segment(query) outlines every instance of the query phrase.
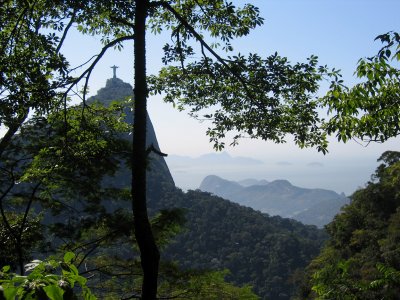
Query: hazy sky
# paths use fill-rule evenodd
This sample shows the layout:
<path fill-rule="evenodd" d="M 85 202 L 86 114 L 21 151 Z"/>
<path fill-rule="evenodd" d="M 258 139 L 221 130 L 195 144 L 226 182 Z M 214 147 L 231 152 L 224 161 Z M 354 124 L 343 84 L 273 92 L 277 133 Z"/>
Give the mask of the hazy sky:
<path fill-rule="evenodd" d="M 400 1 L 396 0 L 265 0 L 251 1 L 232 1 L 239 5 L 249 2 L 259 7 L 262 15 L 265 19 L 265 24 L 247 37 L 233 43 L 236 50 L 242 53 L 255 52 L 265 57 L 277 51 L 280 55 L 288 57 L 291 62 L 304 61 L 312 54 L 319 56 L 321 64 L 341 69 L 346 83 L 354 83 L 353 73 L 359 58 L 373 55 L 381 45 L 373 39 L 378 35 L 393 30 L 400 31 Z M 382 145 L 375 144 L 364 147 L 356 143 L 340 144 L 333 140 L 330 146 L 330 153 L 325 156 L 312 149 L 300 150 L 291 143 L 276 145 L 268 142 L 244 140 L 237 147 L 225 149 L 233 156 L 244 156 L 256 158 L 265 162 L 265 171 L 243 171 L 243 177 L 262 177 L 268 180 L 283 178 L 291 180 L 295 184 L 306 187 L 322 187 L 350 193 L 366 182 L 376 166 L 376 159 L 385 150 L 399 150 L 399 139 L 393 139 Z M 214 151 L 205 134 L 207 124 L 201 124 L 190 118 L 183 112 L 177 112 L 170 105 L 162 103 L 160 97 L 149 98 L 149 112 L 155 128 L 162 151 L 171 154 L 195 156 Z M 116 75 L 126 82 L 133 83 L 133 49 L 132 44 L 127 44 L 122 52 L 110 52 L 96 68 L 90 83 L 91 94 L 104 85 L 107 78 L 113 77 L 110 67 L 115 64 L 119 67 Z M 68 42 L 65 53 L 73 65 L 78 65 L 96 53 L 99 39 L 91 37 L 82 38 L 76 35 Z M 169 40 L 168 35 L 154 36 L 148 35 L 148 73 L 156 73 L 161 65 L 161 49 L 164 42 Z M 240 174 L 232 175 L 230 179 L 240 179 Z M 209 174 L 219 173 L 218 169 L 212 169 Z M 193 188 L 197 184 L 196 179 L 192 182 Z"/>

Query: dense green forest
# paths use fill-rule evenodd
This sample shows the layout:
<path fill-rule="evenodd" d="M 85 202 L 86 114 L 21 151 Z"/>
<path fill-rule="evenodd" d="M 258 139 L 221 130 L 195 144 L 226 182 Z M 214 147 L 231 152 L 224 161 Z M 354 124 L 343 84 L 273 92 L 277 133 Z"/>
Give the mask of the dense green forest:
<path fill-rule="evenodd" d="M 172 195 L 168 193 L 162 203 L 168 207 L 178 206 L 185 209 L 188 222 L 184 229 L 163 252 L 163 257 L 177 261 L 184 269 L 210 269 L 215 270 L 228 269 L 231 273 L 225 278 L 230 282 L 240 286 L 248 283 L 262 299 L 289 299 L 296 291 L 298 284 L 296 276 L 300 274 L 305 266 L 318 252 L 326 237 L 325 233 L 313 226 L 306 226 L 296 221 L 279 217 L 272 217 L 223 199 L 198 191 L 191 191 L 185 194 L 175 191 Z"/>
<path fill-rule="evenodd" d="M 399 197 L 400 181 L 400 152 L 387 151 L 379 159 L 381 164 L 373 175 L 366 187 L 355 192 L 351 198 L 351 203 L 344 208 L 341 214 L 337 215 L 334 220 L 326 228 L 329 234 L 330 238 L 327 244 L 322 250 L 320 255 L 313 260 L 307 269 L 309 281 L 303 286 L 302 299 L 400 299 L 400 201 Z"/>
<path fill-rule="evenodd" d="M 399 70 L 392 66 L 391 60 L 400 60 L 400 34 L 392 32 L 377 37 L 384 44 L 376 56 L 360 60 L 356 73 L 362 82 L 351 88 L 345 86 L 338 71 L 319 64 L 315 55 L 303 63 L 293 63 L 276 53 L 264 58 L 252 52 L 246 56 L 235 53 L 230 41 L 247 35 L 265 21 L 253 4 L 235 5 L 224 0 L 134 1 L 59 1 L 5 1 L 0 6 L 0 123 L 6 131 L 0 142 L 0 265 L 1 298 L 10 299 L 93 299 L 97 298 L 124 299 L 190 298 L 197 299 L 257 299 L 250 286 L 262 297 L 285 300 L 292 295 L 304 267 L 318 251 L 325 236 L 318 229 L 280 218 L 273 218 L 201 192 L 184 193 L 174 188 L 157 142 L 149 143 L 147 104 L 149 94 L 161 94 L 165 101 L 181 109 L 186 107 L 192 116 L 211 121 L 207 133 L 217 151 L 225 146 L 225 137 L 233 132 L 233 146 L 244 136 L 281 143 L 291 138 L 300 147 L 314 147 L 323 153 L 327 153 L 328 135 L 336 135 L 341 142 L 353 138 L 383 142 L 399 133 Z M 327 228 L 333 239 L 309 268 L 311 284 L 303 283 L 304 294 L 312 291 L 319 298 L 395 297 L 398 290 L 397 239 L 397 153 L 387 153 L 383 157 L 384 164 L 376 174 L 376 182 L 353 195 L 353 202 Z M 133 40 L 134 82 L 133 96 L 103 105 L 87 99 L 89 76 L 108 49 L 121 48 L 127 40 Z M 96 55 L 81 66 L 71 66 L 63 54 L 65 40 L 72 28 L 80 33 L 83 39 L 94 35 L 103 42 Z M 154 34 L 169 34 L 170 42 L 163 47 L 162 67 L 157 75 L 146 76 L 146 32 Z M 330 80 L 329 92 L 322 98 L 316 98 L 322 80 Z M 319 114 L 320 108 L 326 108 L 332 117 L 324 121 Z M 82 105 L 69 105 L 72 97 L 80 98 Z M 126 85 L 113 78 L 124 90 Z M 218 42 L 207 43 L 206 36 Z"/>

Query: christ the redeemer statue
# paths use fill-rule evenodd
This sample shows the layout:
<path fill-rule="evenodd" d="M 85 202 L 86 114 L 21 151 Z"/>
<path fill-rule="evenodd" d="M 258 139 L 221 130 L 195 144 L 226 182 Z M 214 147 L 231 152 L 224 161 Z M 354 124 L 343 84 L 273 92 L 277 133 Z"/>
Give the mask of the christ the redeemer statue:
<path fill-rule="evenodd" d="M 115 65 L 111 67 L 113 70 L 113 78 L 117 78 L 116 75 L 116 69 L 120 67 L 117 66 Z"/>

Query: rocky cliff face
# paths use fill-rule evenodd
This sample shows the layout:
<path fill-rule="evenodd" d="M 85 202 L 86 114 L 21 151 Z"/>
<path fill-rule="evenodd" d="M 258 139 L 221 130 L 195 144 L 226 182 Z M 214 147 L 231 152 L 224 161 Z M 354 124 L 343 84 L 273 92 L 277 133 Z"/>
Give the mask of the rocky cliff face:
<path fill-rule="evenodd" d="M 106 86 L 97 91 L 97 94 L 91 97 L 86 101 L 89 103 L 96 102 L 96 101 L 101 103 L 105 105 L 109 105 L 113 101 L 119 100 L 123 100 L 129 97 L 133 97 L 133 90 L 132 86 L 128 83 L 123 82 L 120 78 L 111 78 L 106 81 Z"/>
<path fill-rule="evenodd" d="M 107 106 L 114 101 L 123 101 L 133 96 L 133 89 L 131 85 L 122 81 L 121 79 L 115 77 L 107 80 L 106 86 L 97 91 L 97 94 L 87 99 L 87 104 L 98 102 Z M 161 183 L 168 186 L 174 186 L 174 182 L 170 172 L 164 159 L 164 158 L 153 153 L 149 155 L 148 186 L 149 196 L 154 197 L 158 190 L 157 185 Z M 150 118 L 148 114 L 147 119 L 147 145 L 152 145 L 158 150 L 160 150 L 155 132 Z M 131 177 L 129 168 L 125 167 L 116 174 L 116 181 L 119 186 L 130 186 L 130 179 Z M 126 122 L 132 124 L 133 122 L 133 115 L 131 108 L 127 107 L 125 111 L 126 117 Z M 126 137 L 130 139 L 131 135 Z"/>

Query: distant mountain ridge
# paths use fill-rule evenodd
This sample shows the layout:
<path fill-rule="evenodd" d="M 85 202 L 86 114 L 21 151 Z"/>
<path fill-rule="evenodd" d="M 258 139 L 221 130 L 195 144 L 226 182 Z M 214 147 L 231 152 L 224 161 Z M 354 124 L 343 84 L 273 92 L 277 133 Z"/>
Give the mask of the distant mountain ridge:
<path fill-rule="evenodd" d="M 305 224 L 314 225 L 321 227 L 330 222 L 337 213 L 339 213 L 341 207 L 349 202 L 348 198 L 333 191 L 322 189 L 310 189 L 293 186 L 288 180 L 276 180 L 271 182 L 252 180 L 246 180 L 239 182 L 226 180 L 215 175 L 211 175 L 204 178 L 199 188 L 201 190 L 252 208 L 271 215 L 278 215 L 282 217 L 292 218 Z"/>

